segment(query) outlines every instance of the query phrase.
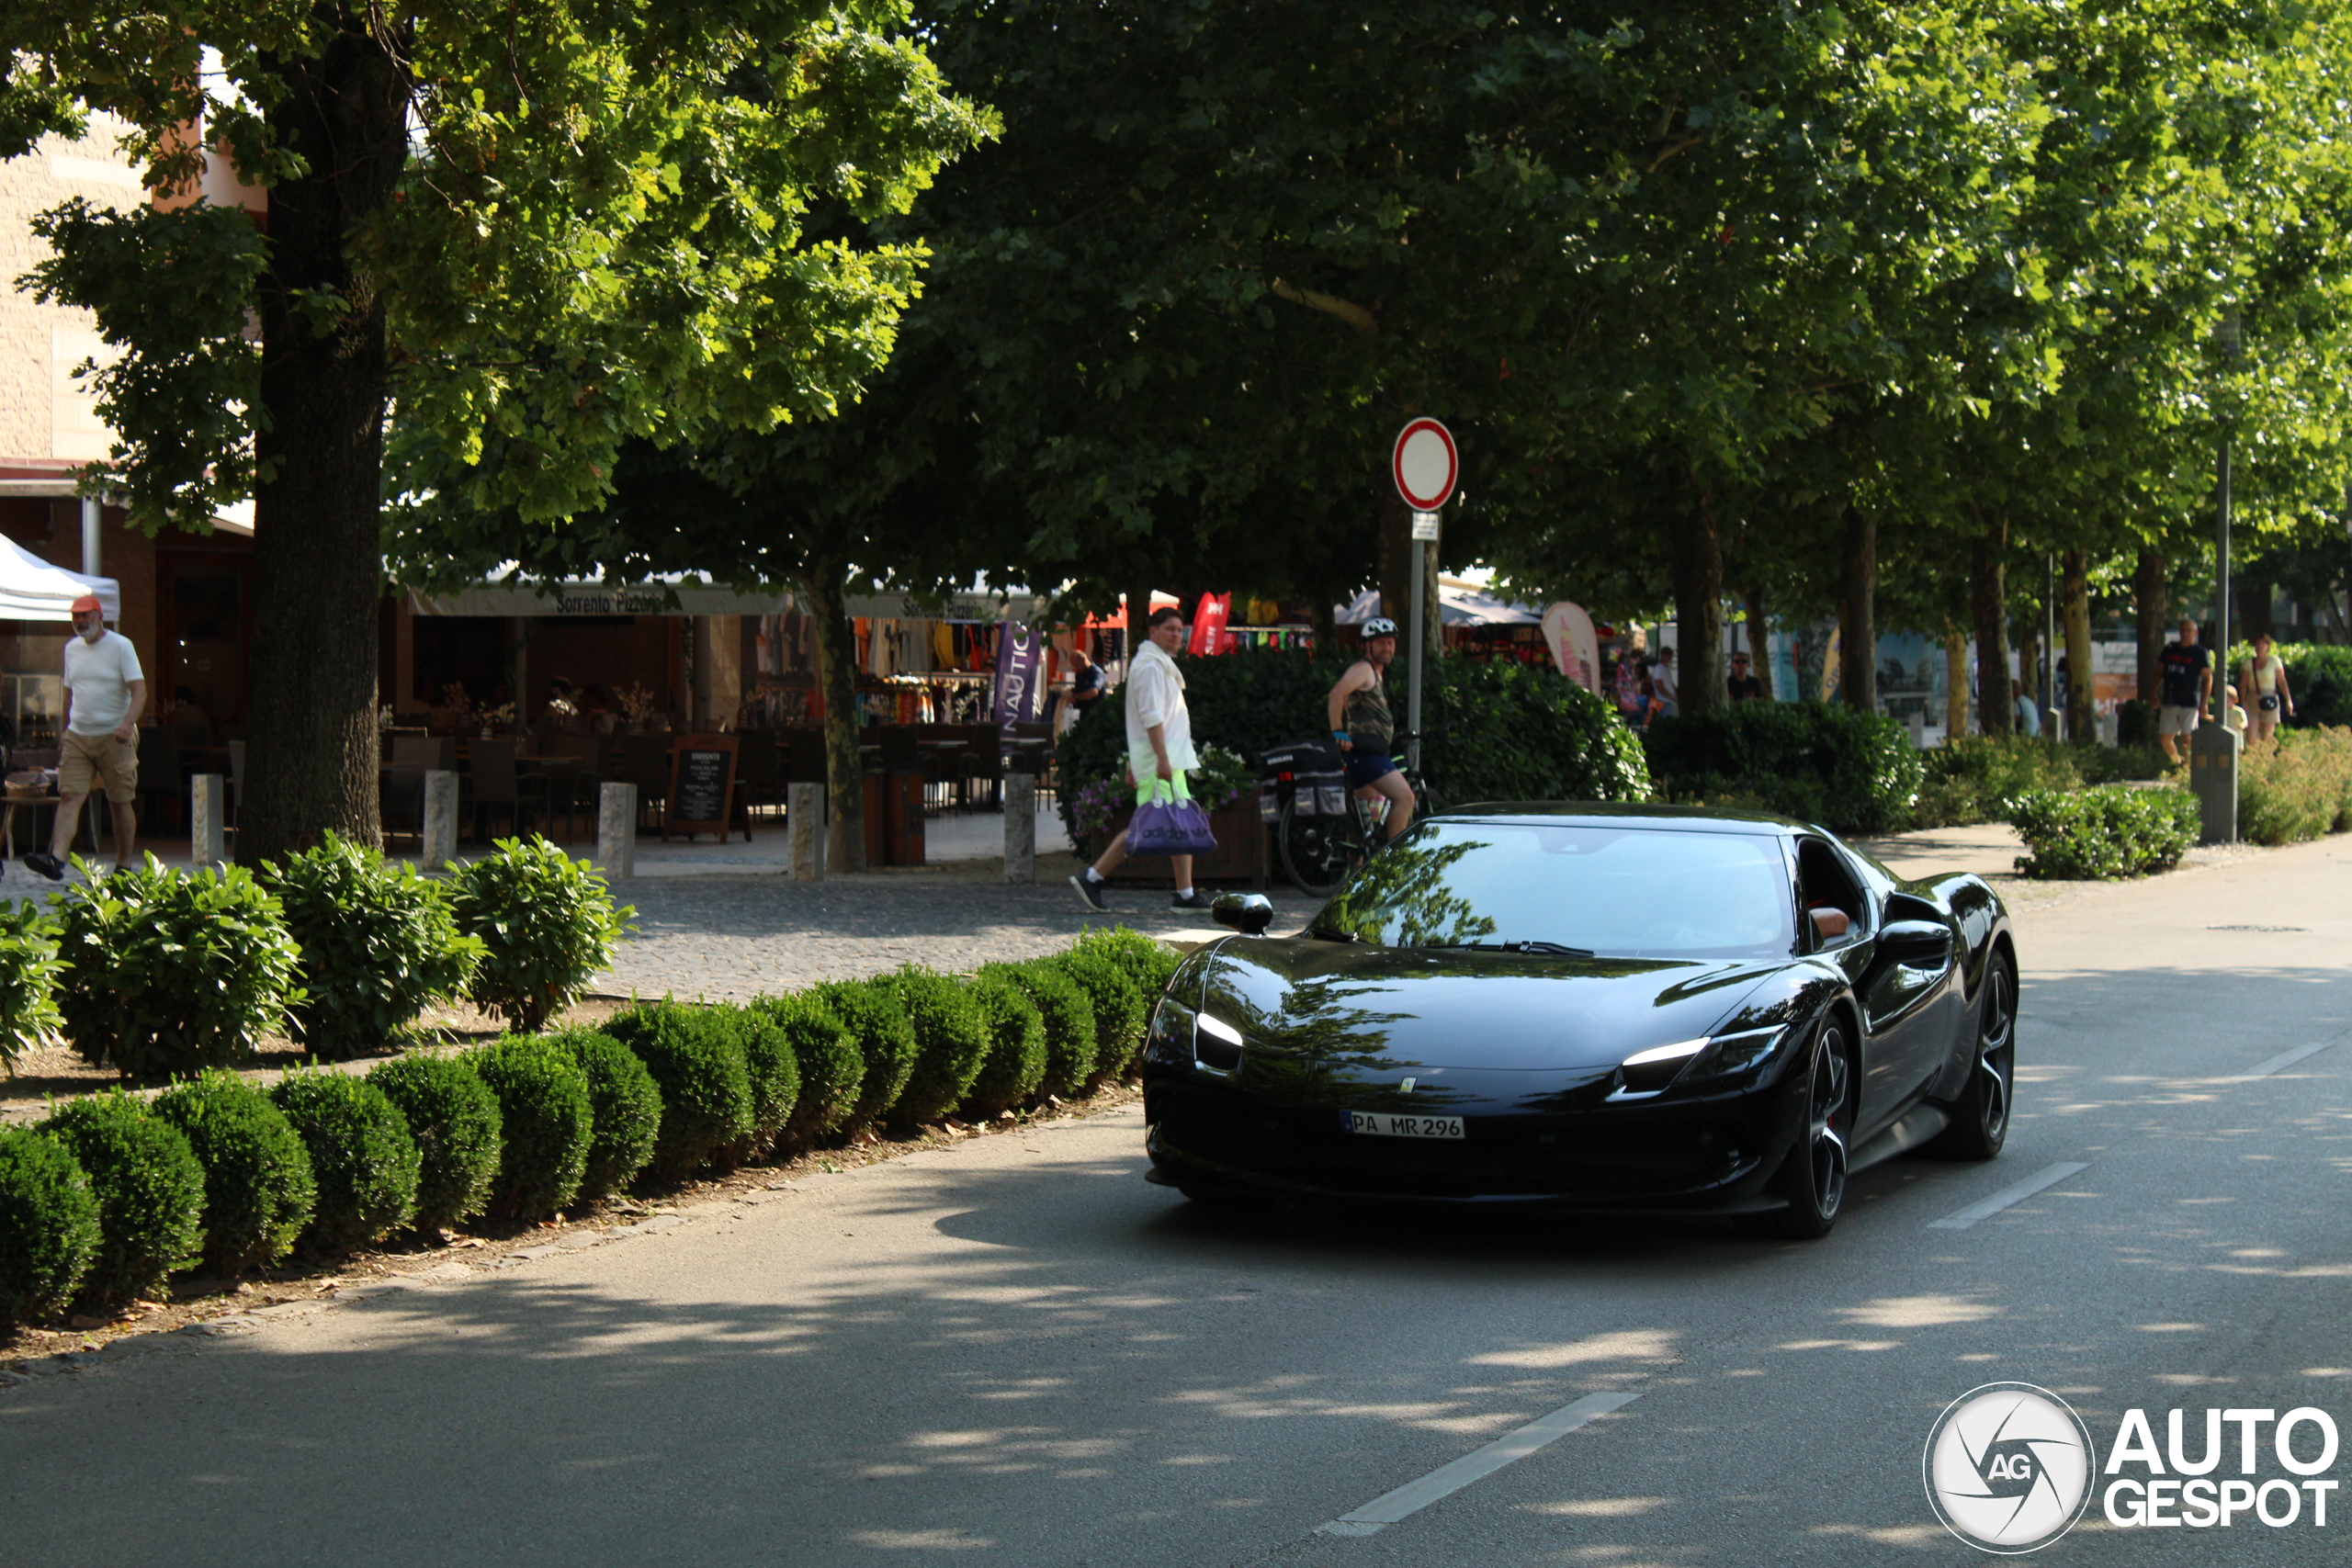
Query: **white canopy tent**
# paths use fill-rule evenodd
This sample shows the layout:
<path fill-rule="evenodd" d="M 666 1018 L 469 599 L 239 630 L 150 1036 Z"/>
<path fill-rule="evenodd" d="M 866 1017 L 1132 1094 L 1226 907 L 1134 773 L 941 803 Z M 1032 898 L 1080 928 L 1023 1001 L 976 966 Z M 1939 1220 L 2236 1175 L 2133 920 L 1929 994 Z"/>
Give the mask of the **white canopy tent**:
<path fill-rule="evenodd" d="M 7 538 L 0 537 L 0 619 L 71 623 L 70 606 L 74 599 L 85 594 L 96 594 L 110 625 L 119 621 L 121 598 L 116 580 L 88 576 L 51 565 Z"/>
<path fill-rule="evenodd" d="M 1482 586 L 1462 579 L 1441 576 L 1439 597 L 1443 626 L 1541 625 L 1541 609 L 1509 603 L 1486 591 Z M 1380 613 L 1380 596 L 1377 589 L 1367 589 L 1348 605 L 1336 607 L 1336 625 L 1356 626 Z"/>

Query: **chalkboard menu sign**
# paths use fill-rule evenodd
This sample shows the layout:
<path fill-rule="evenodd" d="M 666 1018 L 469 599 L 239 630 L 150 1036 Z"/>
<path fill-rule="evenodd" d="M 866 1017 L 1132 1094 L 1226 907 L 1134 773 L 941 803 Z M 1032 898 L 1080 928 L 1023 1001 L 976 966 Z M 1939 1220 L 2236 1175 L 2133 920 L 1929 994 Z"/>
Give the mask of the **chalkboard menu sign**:
<path fill-rule="evenodd" d="M 704 831 L 715 831 L 723 841 L 727 837 L 740 742 L 736 735 L 713 733 L 679 737 L 673 749 L 673 768 L 663 829 L 665 841 L 674 830 L 691 835 Z"/>

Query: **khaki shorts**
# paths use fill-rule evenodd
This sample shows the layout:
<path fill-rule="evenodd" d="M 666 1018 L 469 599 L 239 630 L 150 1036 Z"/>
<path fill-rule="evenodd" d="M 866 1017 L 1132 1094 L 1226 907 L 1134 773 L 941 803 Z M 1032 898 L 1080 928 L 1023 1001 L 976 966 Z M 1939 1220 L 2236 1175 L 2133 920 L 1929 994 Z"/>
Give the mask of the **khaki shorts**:
<path fill-rule="evenodd" d="M 59 767 L 59 788 L 62 795 L 87 795 L 101 780 L 108 801 L 119 805 L 132 802 L 137 789 L 137 754 L 135 742 L 121 741 L 112 735 L 88 736 L 68 729 L 63 738 Z"/>

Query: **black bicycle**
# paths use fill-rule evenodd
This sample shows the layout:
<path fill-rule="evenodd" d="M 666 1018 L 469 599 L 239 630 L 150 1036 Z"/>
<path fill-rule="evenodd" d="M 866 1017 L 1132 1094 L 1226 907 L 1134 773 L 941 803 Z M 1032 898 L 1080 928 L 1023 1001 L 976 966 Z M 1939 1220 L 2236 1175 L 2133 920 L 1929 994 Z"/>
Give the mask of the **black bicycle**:
<path fill-rule="evenodd" d="M 1283 872 L 1295 888 L 1313 897 L 1329 897 L 1387 840 L 1380 826 L 1387 807 L 1383 799 L 1377 811 L 1345 784 L 1343 761 L 1337 770 L 1293 774 L 1277 825 L 1277 847 Z M 1445 811 L 1446 804 L 1416 768 L 1399 766 L 1415 800 L 1415 821 Z M 1394 742 L 1401 750 L 1415 737 L 1399 733 Z M 1329 754 L 1344 758 L 1334 745 Z"/>

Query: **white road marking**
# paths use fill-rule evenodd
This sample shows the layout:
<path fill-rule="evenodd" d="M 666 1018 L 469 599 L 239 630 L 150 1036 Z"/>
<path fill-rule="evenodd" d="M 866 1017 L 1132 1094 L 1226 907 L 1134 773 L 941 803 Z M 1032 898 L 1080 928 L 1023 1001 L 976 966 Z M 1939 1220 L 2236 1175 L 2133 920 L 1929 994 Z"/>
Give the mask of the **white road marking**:
<path fill-rule="evenodd" d="M 2336 1044 L 2338 1041 L 2331 1040 L 2298 1047 L 2273 1057 L 2227 1080 L 2233 1082 L 2251 1081 L 2278 1073 Z"/>
<path fill-rule="evenodd" d="M 2020 1181 L 1950 1215 L 1929 1223 L 1927 1228 L 1964 1230 L 2088 1168 L 2088 1162 L 2062 1162 L 2051 1166 Z"/>
<path fill-rule="evenodd" d="M 1368 1536 L 1532 1453 L 1602 1415 L 1617 1410 L 1641 1397 L 1636 1392 L 1610 1392 L 1591 1394 L 1569 1404 L 1422 1477 L 1403 1485 L 1318 1528 L 1317 1533 L 1337 1536 Z"/>

